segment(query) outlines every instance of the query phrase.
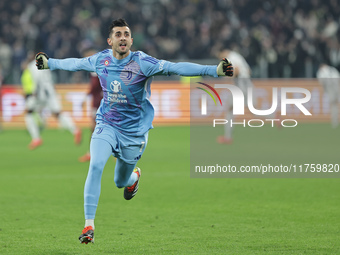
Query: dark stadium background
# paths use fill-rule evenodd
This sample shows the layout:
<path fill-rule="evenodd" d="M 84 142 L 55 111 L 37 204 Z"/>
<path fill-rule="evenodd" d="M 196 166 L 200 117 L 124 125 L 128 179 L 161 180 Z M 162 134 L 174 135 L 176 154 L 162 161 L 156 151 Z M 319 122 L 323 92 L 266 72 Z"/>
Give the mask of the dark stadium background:
<path fill-rule="evenodd" d="M 243 55 L 251 67 L 255 85 L 270 91 L 270 86 L 293 86 L 305 83 L 313 90 L 317 100 L 312 100 L 313 118 L 303 118 L 296 129 L 278 129 L 267 126 L 257 129 L 235 127 L 234 142 L 231 146 L 216 145 L 216 150 L 226 150 L 226 164 L 259 165 L 265 163 L 283 165 L 313 163 L 339 164 L 338 149 L 340 141 L 339 128 L 333 129 L 329 121 L 329 108 L 315 75 L 321 61 L 340 69 L 340 4 L 338 0 L 145 0 L 138 1 L 74 0 L 0 0 L 0 101 L 0 127 L 0 254 L 230 254 L 339 254 L 340 178 L 290 178 L 190 178 L 190 125 L 189 97 L 191 90 L 188 81 L 177 76 L 157 77 L 152 86 L 156 111 L 155 128 L 150 131 L 148 147 L 138 165 L 143 171 L 138 195 L 128 204 L 123 198 L 122 191 L 114 186 L 113 173 L 115 161 L 111 158 L 104 169 L 101 195 L 96 218 L 96 242 L 92 245 L 79 245 L 78 237 L 83 227 L 83 189 L 89 163 L 79 163 L 77 159 L 88 150 L 90 133 L 90 114 L 87 105 L 76 113 L 66 94 L 84 95 L 89 85 L 87 72 L 74 73 L 59 71 L 53 73 L 57 90 L 63 102 L 63 109 L 71 114 L 83 129 L 84 140 L 80 147 L 74 146 L 72 135 L 58 129 L 55 119 L 48 118 L 48 125 L 42 132 L 44 144 L 35 151 L 28 150 L 29 137 L 24 124 L 24 96 L 20 85 L 21 64 L 29 51 L 43 51 L 53 58 L 81 57 L 82 51 L 92 46 L 98 50 L 106 49 L 107 28 L 112 20 L 123 17 L 130 24 L 134 41 L 133 50 L 141 50 L 157 58 L 175 61 L 187 61 L 205 64 L 218 64 L 216 53 L 226 47 L 237 51 Z M 224 132 L 221 127 L 216 133 L 206 132 L 201 135 L 202 141 L 213 141 Z M 205 156 L 204 150 L 211 150 L 202 146 L 196 156 Z M 87 118 L 78 119 L 80 113 Z"/>

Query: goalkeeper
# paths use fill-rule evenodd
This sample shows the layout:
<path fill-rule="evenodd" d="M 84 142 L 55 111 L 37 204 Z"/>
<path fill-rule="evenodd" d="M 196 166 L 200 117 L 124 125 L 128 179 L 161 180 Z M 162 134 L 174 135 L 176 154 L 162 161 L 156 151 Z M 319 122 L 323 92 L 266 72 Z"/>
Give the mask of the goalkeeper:
<path fill-rule="evenodd" d="M 136 165 L 145 150 L 148 140 L 148 132 L 152 127 L 152 123 L 154 116 L 154 109 L 149 100 L 151 93 L 150 87 L 152 76 L 159 75 L 206 76 L 233 76 L 233 67 L 227 59 L 223 59 L 218 66 L 206 66 L 189 63 L 174 63 L 154 58 L 140 51 L 130 51 L 133 41 L 129 26 L 124 19 L 113 20 L 109 28 L 109 36 L 107 41 L 111 48 L 86 58 L 79 59 L 71 58 L 61 60 L 49 58 L 45 53 L 37 53 L 36 58 L 36 64 L 39 69 L 78 71 L 82 70 L 97 73 L 103 90 L 103 98 L 96 115 L 96 127 L 91 138 L 90 149 L 90 164 L 84 190 L 85 227 L 79 238 L 81 243 L 94 242 L 94 220 L 100 194 L 101 180 L 104 167 L 108 159 L 112 155 L 117 158 L 114 175 L 115 184 L 119 188 L 124 188 L 124 199 L 129 200 L 135 196 L 138 189 L 141 171 Z"/>

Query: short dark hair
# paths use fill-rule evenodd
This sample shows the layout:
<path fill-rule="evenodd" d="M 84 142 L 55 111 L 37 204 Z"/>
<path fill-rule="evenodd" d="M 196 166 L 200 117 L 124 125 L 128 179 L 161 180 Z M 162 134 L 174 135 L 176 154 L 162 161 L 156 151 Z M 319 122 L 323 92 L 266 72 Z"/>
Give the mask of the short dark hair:
<path fill-rule="evenodd" d="M 128 23 L 122 18 L 114 20 L 113 20 L 109 27 L 109 37 L 111 37 L 112 31 L 113 28 L 116 27 L 129 27 Z"/>

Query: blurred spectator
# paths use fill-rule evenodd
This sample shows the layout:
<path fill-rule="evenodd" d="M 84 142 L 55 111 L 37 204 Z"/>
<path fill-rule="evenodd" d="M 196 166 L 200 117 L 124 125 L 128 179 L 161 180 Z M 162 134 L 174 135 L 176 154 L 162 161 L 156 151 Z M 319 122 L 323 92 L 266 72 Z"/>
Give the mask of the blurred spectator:
<path fill-rule="evenodd" d="M 74 122 L 70 116 L 61 110 L 61 106 L 55 90 L 51 72 L 50 70 L 38 70 L 36 67 L 35 55 L 33 52 L 29 52 L 27 57 L 22 65 L 23 72 L 20 78 L 20 80 L 23 86 L 23 90 L 25 94 L 26 104 L 25 103 L 26 109 L 25 120 L 27 129 L 32 139 L 31 143 L 29 145 L 29 149 L 33 150 L 42 145 L 42 140 L 40 134 L 40 130 L 44 123 L 43 118 L 41 118 L 41 113 L 44 108 L 49 109 L 52 114 L 58 119 L 59 126 L 67 130 L 74 135 L 74 141 L 77 146 L 81 143 L 82 136 L 82 132 L 80 128 L 76 127 Z"/>
<path fill-rule="evenodd" d="M 145 0 L 141 1 L 65 0 L 58 1 L 48 0 L 12 1 L 0 1 L 0 62 L 3 66 L 6 83 L 16 83 L 17 75 L 15 69 L 28 50 L 37 50 L 46 52 L 50 57 L 63 58 L 67 56 L 81 57 L 82 45 L 85 41 L 99 49 L 107 48 L 106 40 L 100 39 L 108 35 L 106 29 L 113 19 L 124 17 L 130 24 L 137 48 L 149 54 L 169 59 L 212 59 L 215 52 L 227 47 L 238 50 L 247 60 L 253 71 L 254 77 L 306 77 L 312 74 L 307 67 L 316 64 L 310 61 L 319 55 L 326 56 L 333 66 L 340 68 L 340 50 L 339 41 L 340 7 L 339 0 L 223 0 Z M 57 72 L 57 82 L 68 82 L 73 81 L 69 74 Z"/>
<path fill-rule="evenodd" d="M 329 101 L 330 107 L 330 111 L 332 127 L 334 128 L 338 127 L 338 115 L 340 90 L 340 75 L 339 71 L 335 68 L 324 63 L 321 63 L 318 70 L 317 71 L 317 77 L 320 83 L 323 87 L 324 92 L 327 94 Z"/>

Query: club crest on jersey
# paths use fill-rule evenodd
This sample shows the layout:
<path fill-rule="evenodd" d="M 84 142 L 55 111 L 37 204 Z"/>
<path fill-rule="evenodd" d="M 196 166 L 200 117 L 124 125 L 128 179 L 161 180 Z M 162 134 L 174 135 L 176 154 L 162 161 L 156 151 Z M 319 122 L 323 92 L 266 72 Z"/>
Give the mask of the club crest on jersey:
<path fill-rule="evenodd" d="M 112 82 L 111 82 L 110 86 L 111 90 L 115 93 L 122 92 L 121 85 L 121 83 L 116 80 Z"/>
<path fill-rule="evenodd" d="M 105 60 L 104 65 L 107 66 L 109 65 L 109 60 Z"/>

